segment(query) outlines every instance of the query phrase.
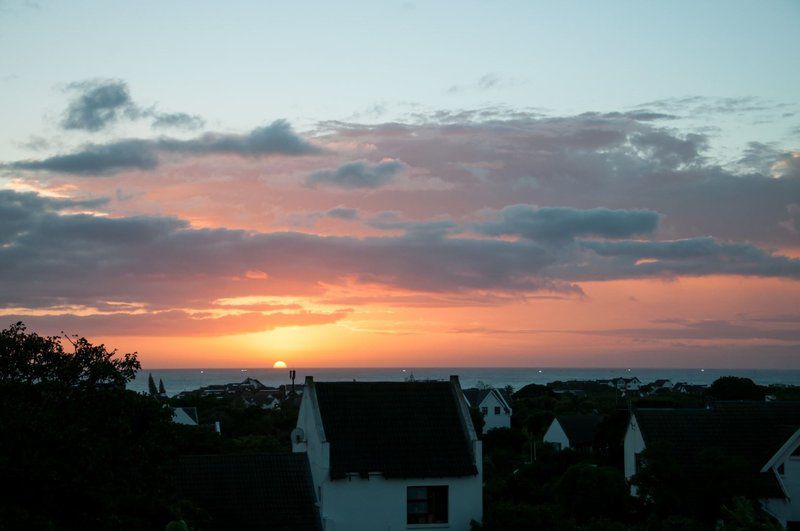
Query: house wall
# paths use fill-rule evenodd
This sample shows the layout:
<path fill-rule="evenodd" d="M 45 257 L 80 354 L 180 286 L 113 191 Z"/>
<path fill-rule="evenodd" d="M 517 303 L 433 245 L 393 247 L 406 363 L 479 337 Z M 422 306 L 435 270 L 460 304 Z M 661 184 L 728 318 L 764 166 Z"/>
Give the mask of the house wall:
<path fill-rule="evenodd" d="M 765 510 L 774 516 L 784 525 L 789 521 L 800 521 L 800 457 L 792 457 L 789 455 L 781 461 L 784 467 L 784 474 L 778 476 L 789 497 L 789 501 L 782 499 L 778 499 L 760 500 Z M 773 468 L 772 472 L 774 473 L 780 463 Z M 787 454 L 791 453 L 792 449 L 790 449 Z"/>
<path fill-rule="evenodd" d="M 645 448 L 645 444 L 642 436 L 636 421 L 635 415 L 631 415 L 625 437 L 624 442 L 624 470 L 626 479 L 629 480 L 636 474 L 636 454 L 641 453 Z M 631 493 L 634 497 L 638 494 L 635 486 L 631 486 Z"/>
<path fill-rule="evenodd" d="M 494 393 L 489 393 L 480 404 L 478 408 L 487 407 L 487 413 L 484 417 L 485 423 L 483 429 L 483 433 L 487 432 L 492 429 L 501 428 L 511 428 L 511 412 L 505 410 L 504 404 L 500 401 Z M 500 407 L 500 413 L 495 415 L 495 407 Z"/>
<path fill-rule="evenodd" d="M 482 521 L 482 481 L 480 475 L 460 478 L 422 479 L 386 479 L 379 475 L 371 475 L 368 480 L 357 477 L 335 481 L 325 480 L 321 486 L 321 514 L 325 531 L 391 531 L 413 529 L 448 529 L 456 531 L 469 531 L 471 520 Z M 435 485 L 448 485 L 448 524 L 407 525 L 407 486 L 433 486 Z"/>
<path fill-rule="evenodd" d="M 570 448 L 570 444 L 569 439 L 565 432 L 558 421 L 555 418 L 544 435 L 543 440 L 545 443 L 560 444 L 560 449 L 565 449 Z"/>

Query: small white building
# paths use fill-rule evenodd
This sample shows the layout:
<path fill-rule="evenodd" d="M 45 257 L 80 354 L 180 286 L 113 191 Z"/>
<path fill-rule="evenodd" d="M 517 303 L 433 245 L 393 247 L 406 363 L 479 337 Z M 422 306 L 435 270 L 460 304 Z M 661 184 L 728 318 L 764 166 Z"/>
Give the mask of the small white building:
<path fill-rule="evenodd" d="M 788 402 L 758 402 L 737 401 L 733 402 L 719 402 L 707 409 L 640 409 L 631 414 L 624 442 L 624 460 L 625 476 L 629 480 L 646 465 L 641 454 L 650 445 L 662 445 L 675 456 L 689 488 L 696 484 L 703 484 L 702 465 L 698 460 L 705 450 L 717 450 L 723 455 L 742 460 L 749 466 L 747 481 L 740 482 L 754 485 L 761 506 L 784 526 L 791 524 L 800 525 L 800 403 Z M 636 487 L 631 486 L 631 494 L 637 496 Z"/>
<path fill-rule="evenodd" d="M 470 407 L 476 407 L 481 413 L 484 419 L 483 434 L 493 429 L 502 428 L 511 428 L 511 423 L 512 409 L 501 391 L 493 388 L 485 388 L 483 389 L 473 388 L 463 390 L 463 393 Z"/>
<path fill-rule="evenodd" d="M 554 418 L 543 437 L 543 442 L 553 445 L 557 450 L 570 449 L 584 449 L 591 448 L 594 444 L 597 428 L 603 418 L 601 415 L 562 415 Z"/>
<path fill-rule="evenodd" d="M 448 382 L 430 381 L 402 382 L 315 382 L 307 376 L 296 429 L 292 433 L 293 451 L 307 453 L 319 508 L 325 531 L 367 531 L 433 529 L 469 530 L 471 521 L 482 521 L 482 447 L 472 424 L 468 406 L 456 376 Z"/>

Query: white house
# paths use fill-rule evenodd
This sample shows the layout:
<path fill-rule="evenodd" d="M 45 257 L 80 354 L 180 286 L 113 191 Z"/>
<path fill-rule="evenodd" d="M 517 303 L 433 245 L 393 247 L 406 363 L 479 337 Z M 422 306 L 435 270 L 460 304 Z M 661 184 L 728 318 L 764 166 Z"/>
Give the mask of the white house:
<path fill-rule="evenodd" d="M 552 445 L 559 450 L 571 448 L 572 449 L 591 448 L 595 440 L 597 428 L 603 417 L 599 415 L 563 415 L 554 418 L 543 437 L 544 442 Z"/>
<path fill-rule="evenodd" d="M 688 489 L 704 482 L 702 477 L 704 464 L 700 460 L 704 450 L 718 451 L 723 455 L 740 460 L 748 465 L 748 475 L 741 483 L 754 485 L 754 493 L 765 510 L 771 514 L 783 525 L 800 525 L 800 403 L 788 402 L 737 402 L 719 402 L 707 409 L 639 409 L 631 415 L 624 442 L 624 458 L 625 476 L 630 480 L 645 464 L 641 454 L 650 445 L 663 445 L 677 458 Z M 636 489 L 632 485 L 631 494 L 637 495 Z"/>
<path fill-rule="evenodd" d="M 511 428 L 511 423 L 512 409 L 501 392 L 493 388 L 485 388 L 483 389 L 473 388 L 463 390 L 464 398 L 465 396 L 469 406 L 478 408 L 484 418 L 483 433 L 487 432 L 492 429 L 501 428 Z"/>
<path fill-rule="evenodd" d="M 482 447 L 472 424 L 468 407 L 456 376 L 448 382 L 434 381 L 400 382 L 315 382 L 307 376 L 296 429 L 292 433 L 293 451 L 307 453 L 324 531 L 369 531 L 427 529 L 450 529 L 456 531 L 468 531 L 472 520 L 480 522 L 482 518 Z"/>

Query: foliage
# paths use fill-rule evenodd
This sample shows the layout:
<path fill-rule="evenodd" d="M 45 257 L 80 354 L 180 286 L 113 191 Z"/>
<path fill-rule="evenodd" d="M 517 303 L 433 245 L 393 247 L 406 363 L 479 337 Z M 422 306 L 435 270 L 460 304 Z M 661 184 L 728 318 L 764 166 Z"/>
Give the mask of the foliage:
<path fill-rule="evenodd" d="M 726 376 L 717 379 L 712 383 L 707 392 L 709 397 L 719 400 L 763 400 L 766 393 L 767 388 L 758 385 L 748 378 L 730 376 Z"/>
<path fill-rule="evenodd" d="M 623 475 L 620 470 L 607 466 L 600 466 L 584 463 L 580 463 L 570 467 L 558 481 L 555 486 L 555 495 L 558 502 L 563 508 L 579 522 L 585 522 L 594 518 L 618 518 L 625 515 L 627 501 L 629 497 L 629 490 Z"/>
<path fill-rule="evenodd" d="M 25 325 L 19 322 L 0 332 L 0 383 L 46 384 L 60 387 L 63 392 L 69 389 L 92 389 L 102 386 L 110 386 L 123 389 L 126 383 L 132 380 L 141 367 L 135 353 L 118 356 L 116 350 L 108 351 L 104 345 L 93 345 L 84 338 L 65 338 L 73 347 L 72 352 L 65 351 L 60 337 L 44 337 L 34 333 L 27 333 Z"/>
<path fill-rule="evenodd" d="M 135 353 L 120 356 L 101 345 L 93 345 L 84 338 L 70 340 L 72 352 L 63 349 L 61 338 L 46 338 L 27 332 L 21 323 L 0 332 L 0 474 L 5 484 L 12 486 L 0 500 L 0 527 L 34 529 L 150 529 L 163 527 L 166 520 L 169 495 L 164 473 L 173 439 L 171 412 L 156 400 L 124 389 L 124 384 L 132 379 L 139 366 Z"/>

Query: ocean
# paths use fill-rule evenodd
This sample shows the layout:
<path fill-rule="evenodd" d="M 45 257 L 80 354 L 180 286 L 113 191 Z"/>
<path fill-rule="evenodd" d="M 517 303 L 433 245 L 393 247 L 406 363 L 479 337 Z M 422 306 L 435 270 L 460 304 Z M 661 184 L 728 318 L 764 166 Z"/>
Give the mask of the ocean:
<path fill-rule="evenodd" d="M 530 383 L 544 384 L 559 380 L 593 380 L 637 376 L 644 384 L 659 379 L 669 379 L 674 383 L 709 384 L 721 376 L 736 376 L 750 378 L 760 385 L 779 384 L 800 385 L 800 370 L 722 369 L 695 369 L 653 368 L 639 369 L 597 368 L 407 368 L 297 368 L 296 383 L 302 383 L 307 375 L 312 375 L 316 381 L 403 381 L 412 375 L 416 379 L 446 380 L 451 375 L 458 375 L 463 388 L 475 387 L 479 382 L 499 388 L 510 385 L 516 390 Z M 163 380 L 168 395 L 172 396 L 183 391 L 192 390 L 208 385 L 239 382 L 248 377 L 257 379 L 267 386 L 277 386 L 290 383 L 288 369 L 252 368 L 248 369 L 166 369 L 142 370 L 128 386 L 131 390 L 146 392 L 148 375 L 152 374 L 156 382 Z"/>

